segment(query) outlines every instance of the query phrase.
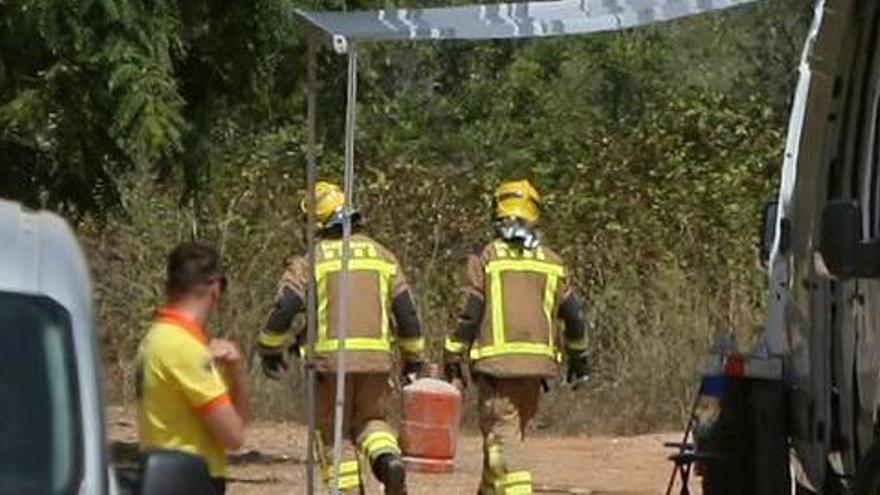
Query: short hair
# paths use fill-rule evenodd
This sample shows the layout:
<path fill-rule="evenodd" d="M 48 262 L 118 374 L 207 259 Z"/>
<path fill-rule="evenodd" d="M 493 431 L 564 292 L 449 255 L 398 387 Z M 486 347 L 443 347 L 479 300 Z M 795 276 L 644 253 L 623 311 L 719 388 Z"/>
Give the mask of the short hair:
<path fill-rule="evenodd" d="M 166 290 L 167 296 L 173 298 L 194 294 L 201 286 L 220 280 L 225 286 L 225 276 L 219 254 L 213 247 L 199 243 L 185 243 L 178 245 L 167 257 Z"/>

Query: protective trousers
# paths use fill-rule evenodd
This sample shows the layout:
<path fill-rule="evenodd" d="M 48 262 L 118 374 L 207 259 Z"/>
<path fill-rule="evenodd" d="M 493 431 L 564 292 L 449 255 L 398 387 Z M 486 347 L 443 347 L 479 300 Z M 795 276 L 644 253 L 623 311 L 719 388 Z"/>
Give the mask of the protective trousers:
<path fill-rule="evenodd" d="M 480 495 L 531 495 L 533 491 L 532 473 L 528 468 L 529 453 L 524 444 L 526 428 L 536 413 L 540 392 L 540 377 L 498 378 L 483 374 L 476 377 L 479 393 L 479 410 L 480 426 L 483 437 L 484 458 Z"/>
<path fill-rule="evenodd" d="M 339 493 L 357 493 L 363 491 L 364 479 L 360 468 L 359 453 L 372 464 L 379 455 L 400 453 L 396 436 L 387 422 L 391 398 L 391 384 L 387 373 L 351 374 L 346 376 L 343 418 L 343 447 L 338 479 Z M 316 427 L 319 433 L 318 457 L 325 482 L 329 489 L 334 478 L 333 463 L 333 454 L 336 382 L 335 372 L 316 374 Z"/>

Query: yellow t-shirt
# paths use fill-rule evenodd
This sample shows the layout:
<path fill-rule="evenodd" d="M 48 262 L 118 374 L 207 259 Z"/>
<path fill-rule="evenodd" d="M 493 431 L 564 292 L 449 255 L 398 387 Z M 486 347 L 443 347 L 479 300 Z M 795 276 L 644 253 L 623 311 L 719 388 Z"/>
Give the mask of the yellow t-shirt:
<path fill-rule="evenodd" d="M 172 309 L 164 308 L 157 311 L 157 317 L 139 347 L 137 360 L 138 414 L 139 441 L 141 450 L 157 448 L 184 451 L 199 455 L 206 460 L 212 477 L 226 477 L 226 459 L 224 446 L 212 437 L 201 416 L 231 402 L 226 385 L 215 366 L 207 345 L 208 339 L 200 325 Z"/>

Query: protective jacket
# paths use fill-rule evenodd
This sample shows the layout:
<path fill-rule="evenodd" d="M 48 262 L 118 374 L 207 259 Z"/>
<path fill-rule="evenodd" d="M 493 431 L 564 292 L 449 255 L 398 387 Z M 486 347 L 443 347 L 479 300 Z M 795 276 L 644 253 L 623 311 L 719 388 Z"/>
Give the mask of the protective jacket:
<path fill-rule="evenodd" d="M 563 350 L 575 354 L 585 352 L 587 347 L 586 327 L 579 299 L 569 283 L 567 270 L 558 255 L 544 245 L 528 250 L 520 244 L 497 239 L 466 259 L 462 288 L 463 301 L 457 327 L 445 342 L 445 359 L 448 364 L 470 359 L 474 371 L 498 377 L 553 376 L 557 374 Z M 565 321 L 565 334 L 557 332 L 557 318 Z"/>
<path fill-rule="evenodd" d="M 392 352 L 395 345 L 399 348 L 404 363 L 421 362 L 424 350 L 424 341 L 419 320 L 410 290 L 400 265 L 392 253 L 376 241 L 363 234 L 355 234 L 350 240 L 349 277 L 350 285 L 345 346 L 347 354 L 346 369 L 352 373 L 386 373 L 392 369 Z M 342 240 L 332 239 L 321 239 L 317 244 L 315 273 L 317 304 L 317 332 L 314 361 L 317 372 L 335 371 L 340 342 L 340 326 L 343 314 L 339 299 L 342 270 Z M 297 256 L 288 260 L 279 285 L 274 307 L 261 338 L 261 343 L 274 339 L 285 340 L 293 318 L 305 308 L 306 292 L 309 281 L 306 256 Z M 301 349 L 306 349 L 304 332 L 300 332 L 296 337 Z"/>

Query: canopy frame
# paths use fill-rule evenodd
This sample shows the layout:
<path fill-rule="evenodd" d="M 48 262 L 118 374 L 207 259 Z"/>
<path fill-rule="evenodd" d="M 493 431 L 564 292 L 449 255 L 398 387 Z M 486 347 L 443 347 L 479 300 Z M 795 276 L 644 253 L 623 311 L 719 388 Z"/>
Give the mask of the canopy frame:
<path fill-rule="evenodd" d="M 316 401 L 314 355 L 316 337 L 317 321 L 316 273 L 314 268 L 316 264 L 316 215 L 315 211 L 317 171 L 316 163 L 317 101 L 318 84 L 317 75 L 316 33 L 309 32 L 307 42 L 307 192 L 306 198 L 307 208 L 307 225 L 306 229 L 307 243 L 307 261 L 309 268 L 307 295 L 307 354 L 305 362 L 306 376 L 306 413 L 308 430 L 307 434 L 306 475 L 306 488 L 309 495 L 315 492 L 314 471 L 316 447 L 315 434 L 315 411 Z"/>
<path fill-rule="evenodd" d="M 504 3 L 422 9 L 398 9 L 340 12 L 293 11 L 294 18 L 306 27 L 307 39 L 307 225 L 307 241 L 309 276 L 307 319 L 306 399 L 308 430 L 307 451 L 307 495 L 315 494 L 314 468 L 317 443 L 315 429 L 315 347 L 317 335 L 316 260 L 316 220 L 315 216 L 317 168 L 317 93 L 319 89 L 316 54 L 319 45 L 329 44 L 335 53 L 347 56 L 345 147 L 343 178 L 345 200 L 341 256 L 339 349 L 337 358 L 331 488 L 332 495 L 339 495 L 338 480 L 342 449 L 346 368 L 346 340 L 350 291 L 349 263 L 351 256 L 351 218 L 353 210 L 358 61 L 357 41 L 419 41 L 517 39 L 579 35 L 628 29 L 752 3 L 758 0 L 551 0 L 516 3 Z M 530 8 L 540 12 L 558 10 L 557 18 L 545 15 L 542 19 L 530 14 Z M 455 18 L 471 24 L 465 29 L 457 29 Z"/>

